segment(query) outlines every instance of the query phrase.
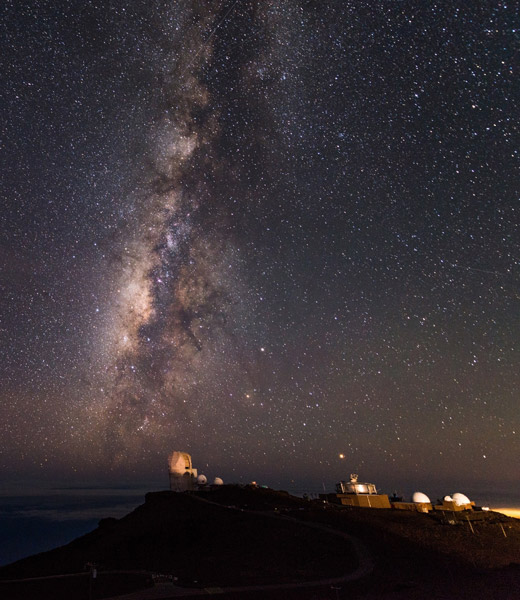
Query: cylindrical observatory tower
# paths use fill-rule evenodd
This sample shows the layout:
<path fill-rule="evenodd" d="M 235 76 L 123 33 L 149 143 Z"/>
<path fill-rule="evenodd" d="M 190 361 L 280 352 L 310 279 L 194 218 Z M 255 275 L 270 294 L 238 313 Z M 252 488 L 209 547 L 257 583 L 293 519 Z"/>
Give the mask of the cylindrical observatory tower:
<path fill-rule="evenodd" d="M 181 492 L 194 489 L 194 484 L 197 477 L 197 470 L 192 467 L 192 463 L 191 456 L 187 453 L 178 451 L 174 451 L 168 458 L 170 490 L 177 492 Z"/>

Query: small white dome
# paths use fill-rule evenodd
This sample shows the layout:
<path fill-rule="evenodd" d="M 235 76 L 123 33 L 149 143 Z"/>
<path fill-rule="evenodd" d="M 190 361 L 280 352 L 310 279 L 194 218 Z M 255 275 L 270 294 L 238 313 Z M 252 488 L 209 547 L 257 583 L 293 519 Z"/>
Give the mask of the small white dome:
<path fill-rule="evenodd" d="M 444 496 L 443 500 L 447 502 L 453 502 L 453 498 L 449 495 L 445 496 Z"/>
<path fill-rule="evenodd" d="M 197 481 L 196 479 L 198 485 L 206 485 L 207 483 L 207 478 L 204 474 L 200 474 L 199 476 L 198 474 Z"/>
<path fill-rule="evenodd" d="M 220 477 L 215 477 L 214 482 L 213 480 L 213 485 L 223 485 L 224 482 L 223 481 Z"/>
<path fill-rule="evenodd" d="M 421 492 L 415 492 L 412 497 L 412 502 L 415 503 L 431 503 L 429 497 L 425 494 Z"/>
<path fill-rule="evenodd" d="M 461 506 L 470 504 L 471 503 L 468 497 L 465 495 L 461 493 L 457 493 L 453 494 L 453 500 L 457 506 Z"/>

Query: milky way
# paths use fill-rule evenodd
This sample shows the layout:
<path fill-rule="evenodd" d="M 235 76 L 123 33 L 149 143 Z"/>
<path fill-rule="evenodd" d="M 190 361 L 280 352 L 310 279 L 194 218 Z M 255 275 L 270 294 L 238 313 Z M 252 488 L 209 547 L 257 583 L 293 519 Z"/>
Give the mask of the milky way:
<path fill-rule="evenodd" d="M 518 481 L 520 472 L 506 460 L 519 451 L 518 133 L 515 107 L 519 101 L 513 57 L 517 36 L 514 7 L 500 2 L 454 3 L 309 1 L 117 2 L 103 8 L 92 3 L 32 1 L 19 8 L 7 1 L 3 9 L 4 123 L 2 245 L 2 440 L 0 468 L 10 476 L 101 478 L 160 477 L 167 454 L 174 449 L 191 450 L 194 460 L 228 478 L 261 478 L 280 484 L 320 486 L 354 471 L 385 481 L 494 480 L 507 467 L 507 481 Z"/>
<path fill-rule="evenodd" d="M 214 116 L 208 108 L 209 94 L 203 83 L 194 76 L 208 60 L 212 48 L 205 39 L 215 27 L 215 14 L 207 10 L 177 11 L 182 47 L 170 48 L 163 58 L 165 65 L 161 85 L 163 109 L 152 136 L 152 145 L 155 151 L 149 167 L 151 174 L 136 202 L 135 228 L 114 268 L 121 272 L 113 312 L 110 316 L 110 344 L 106 352 L 113 361 L 108 367 L 109 383 L 102 401 L 103 418 L 108 431 L 108 438 L 124 456 L 140 437 L 164 444 L 165 439 L 157 434 L 164 427 L 171 438 L 172 429 L 194 412 L 182 406 L 201 378 L 199 370 L 211 368 L 212 346 L 222 333 L 227 316 L 237 295 L 232 275 L 226 272 L 227 262 L 232 262 L 233 248 L 227 248 L 222 237 L 220 219 L 212 221 L 204 214 L 204 205 L 215 201 L 211 179 L 217 165 L 208 156 L 218 132 Z"/>

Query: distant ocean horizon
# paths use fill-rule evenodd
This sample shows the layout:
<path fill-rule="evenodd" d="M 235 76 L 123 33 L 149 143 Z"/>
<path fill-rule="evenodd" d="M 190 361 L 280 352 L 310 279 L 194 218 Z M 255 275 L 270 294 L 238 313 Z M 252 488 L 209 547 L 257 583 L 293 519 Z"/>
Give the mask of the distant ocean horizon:
<path fill-rule="evenodd" d="M 43 490 L 26 490 L 6 489 L 0 490 L 0 566 L 7 564 L 28 556 L 64 545 L 81 536 L 94 530 L 102 518 L 122 518 L 144 502 L 146 492 L 165 490 L 165 485 L 152 485 L 142 486 L 127 486 L 110 488 L 93 486 L 85 487 L 59 487 Z M 512 516 L 520 518 L 520 491 L 474 490 L 453 490 L 463 492 L 479 506 L 486 506 Z M 434 503 L 437 499 L 437 495 L 429 496 Z M 294 490 L 288 489 L 289 492 L 301 495 Z"/>
<path fill-rule="evenodd" d="M 101 519 L 110 517 L 117 518 L 123 517 L 145 502 L 145 493 L 166 488 L 146 487 L 109 488 L 93 487 L 63 487 L 44 490 L 0 490 L 0 567 L 25 557 L 61 546 L 95 529 Z"/>

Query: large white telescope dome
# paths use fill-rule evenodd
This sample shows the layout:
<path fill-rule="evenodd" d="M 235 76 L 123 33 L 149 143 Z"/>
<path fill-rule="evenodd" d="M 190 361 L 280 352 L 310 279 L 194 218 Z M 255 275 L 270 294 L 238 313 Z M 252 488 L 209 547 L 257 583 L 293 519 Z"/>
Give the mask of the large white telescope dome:
<path fill-rule="evenodd" d="M 425 494 L 421 492 L 415 492 L 412 497 L 412 502 L 415 503 L 431 503 L 430 498 Z"/>
<path fill-rule="evenodd" d="M 453 494 L 453 500 L 457 506 L 469 505 L 471 502 L 467 496 L 461 493 L 457 493 Z"/>

